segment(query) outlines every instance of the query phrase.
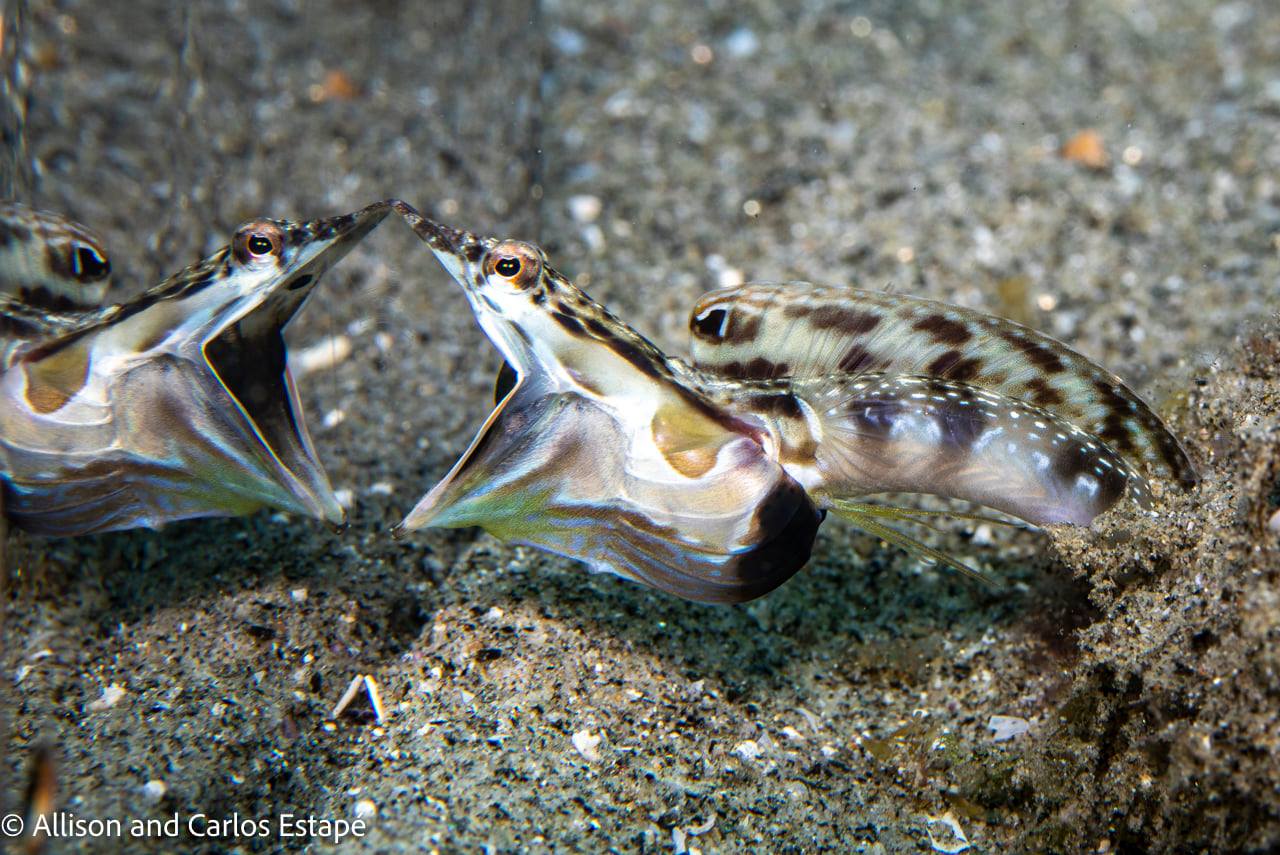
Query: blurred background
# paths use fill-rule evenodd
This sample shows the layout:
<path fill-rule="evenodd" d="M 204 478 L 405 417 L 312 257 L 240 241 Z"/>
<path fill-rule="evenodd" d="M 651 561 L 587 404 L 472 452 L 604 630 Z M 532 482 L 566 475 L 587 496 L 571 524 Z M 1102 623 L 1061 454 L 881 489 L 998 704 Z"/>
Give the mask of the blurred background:
<path fill-rule="evenodd" d="M 390 221 L 329 276 L 289 337 L 312 361 L 301 387 L 321 458 L 352 508 L 353 528 L 342 536 L 271 514 L 57 543 L 17 538 L 0 660 L 14 732 L 2 761 L 18 792 L 33 744 L 56 745 L 61 803 L 83 816 L 308 812 L 376 816 L 374 836 L 342 848 L 460 851 L 922 851 L 961 844 L 1068 851 L 1169 845 L 1179 839 L 1259 845 L 1276 835 L 1274 794 L 1265 782 L 1195 796 L 1178 758 L 1200 738 L 1196 714 L 1159 750 L 1127 733 L 1147 725 L 1098 712 L 1064 744 L 1055 723 L 1072 700 L 1101 711 L 1143 660 L 1104 663 L 1077 643 L 1081 626 L 1114 630 L 1110 608 L 1035 535 L 961 531 L 958 550 L 1013 582 L 1014 594 L 996 595 L 828 524 L 811 568 L 770 597 L 736 610 L 691 606 L 471 532 L 432 533 L 395 545 L 385 532 L 462 452 L 484 415 L 498 361 L 451 284 L 408 231 Z M 1229 360 L 1237 334 L 1275 311 L 1280 280 L 1280 13 L 1269 1 L 855 2 L 506 2 L 5 2 L 5 188 L 20 200 L 73 215 L 105 237 L 122 299 L 226 243 L 237 223 L 255 216 L 311 219 L 397 195 L 461 228 L 541 242 L 556 267 L 666 349 L 683 352 L 688 309 L 703 291 L 744 281 L 800 279 L 914 293 L 993 312 L 1043 329 L 1113 369 L 1168 414 L 1186 412 L 1189 392 Z M 394 715 L 378 725 L 325 720 L 354 674 L 376 674 Z M 1022 742 L 992 739 L 992 714 L 1029 723 Z M 270 852 L 280 841 L 240 840 L 204 848 Z M 1224 781 L 1241 774 L 1233 756 L 1201 761 Z M 125 841 L 127 850 L 168 851 L 171 841 Z M 83 840 L 51 851 L 122 851 Z M 1210 815 L 1198 797 L 1238 807 Z"/>

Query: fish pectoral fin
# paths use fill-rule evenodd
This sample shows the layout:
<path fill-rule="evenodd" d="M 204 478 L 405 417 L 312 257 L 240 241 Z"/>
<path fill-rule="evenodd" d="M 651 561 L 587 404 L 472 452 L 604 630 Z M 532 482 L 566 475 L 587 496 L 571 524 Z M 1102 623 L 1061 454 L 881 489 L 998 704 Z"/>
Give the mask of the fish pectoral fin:
<path fill-rule="evenodd" d="M 867 503 L 863 506 L 891 512 L 892 518 L 925 526 L 936 531 L 943 531 L 921 519 L 927 517 L 939 517 L 947 519 L 955 519 L 987 523 L 1024 531 L 1033 530 L 1033 526 L 1018 520 L 1011 520 L 987 515 L 943 510 L 878 505 Z"/>
<path fill-rule="evenodd" d="M 882 520 L 904 521 L 927 525 L 917 518 L 925 513 L 914 509 L 835 499 L 831 503 L 831 510 L 864 531 L 900 548 L 917 557 L 950 566 L 964 574 L 997 589 L 1002 589 L 1006 586 L 1001 580 L 974 568 L 968 564 L 887 525 Z M 957 514 L 961 518 L 976 518 L 969 515 Z"/>

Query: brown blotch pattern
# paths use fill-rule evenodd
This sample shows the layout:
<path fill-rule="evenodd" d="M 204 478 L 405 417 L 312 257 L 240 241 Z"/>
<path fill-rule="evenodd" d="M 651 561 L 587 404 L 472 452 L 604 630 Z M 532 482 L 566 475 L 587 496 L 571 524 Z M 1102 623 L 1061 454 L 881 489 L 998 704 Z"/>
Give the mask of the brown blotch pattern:
<path fill-rule="evenodd" d="M 1133 452 L 1135 445 L 1127 413 L 1132 409 L 1129 399 L 1114 386 L 1104 381 L 1100 380 L 1095 382 L 1095 387 L 1107 409 L 1107 413 L 1098 436 L 1110 445 L 1122 451 Z"/>
<path fill-rule="evenodd" d="M 747 401 L 747 407 L 752 411 L 766 413 L 785 418 L 802 418 L 803 414 L 798 401 L 792 393 L 780 393 L 778 394 L 761 394 L 750 397 Z"/>
<path fill-rule="evenodd" d="M 774 363 L 762 357 L 758 357 L 746 363 L 742 370 L 744 378 L 751 379 L 772 379 L 785 376 L 789 373 L 789 366 L 784 363 Z"/>
<path fill-rule="evenodd" d="M 968 342 L 973 336 L 972 332 L 966 324 L 952 320 L 940 313 L 933 313 L 918 320 L 912 325 L 915 329 L 927 333 L 938 343 L 955 346 Z"/>
<path fill-rule="evenodd" d="M 26 363 L 24 367 L 27 382 L 26 395 L 27 401 L 36 412 L 47 414 L 60 410 L 83 387 L 89 373 L 89 354 L 84 348 L 67 348 L 45 359 Z"/>
<path fill-rule="evenodd" d="M 1058 480 L 1064 483 L 1072 482 L 1079 475 L 1087 472 L 1096 465 L 1097 455 L 1090 452 L 1082 441 L 1074 437 L 1070 437 L 1067 441 L 1063 443 L 1054 455 L 1051 461 L 1051 471 Z"/>
<path fill-rule="evenodd" d="M 1127 488 L 1129 477 L 1121 466 L 1101 467 L 1097 464 L 1107 455 L 1098 451 L 1091 451 L 1083 440 L 1072 437 L 1057 450 L 1050 464 L 1053 475 L 1065 485 L 1072 485 L 1080 475 L 1087 475 L 1098 482 L 1097 506 L 1108 507 L 1117 501 Z"/>
<path fill-rule="evenodd" d="M 1029 398 L 1034 403 L 1043 408 L 1050 410 L 1065 403 L 1061 393 L 1042 378 L 1034 378 L 1025 384 Z"/>
<path fill-rule="evenodd" d="M 748 343 L 755 340 L 759 333 L 761 320 L 759 315 L 751 315 L 738 311 L 734 311 L 729 314 L 727 327 L 725 328 L 722 340 L 726 343 L 733 344 L 739 344 Z"/>
<path fill-rule="evenodd" d="M 55 243 L 51 242 L 46 244 L 45 249 L 47 266 L 49 270 L 60 277 L 70 280 L 75 278 L 75 268 L 72 256 L 72 245 L 63 242 Z"/>
<path fill-rule="evenodd" d="M 6 247 L 10 244 L 16 242 L 24 242 L 30 240 L 31 236 L 30 229 L 24 226 L 0 217 L 0 247 Z"/>
<path fill-rule="evenodd" d="M 44 286 L 34 287 L 23 287 L 18 289 L 17 296 L 27 305 L 41 308 L 56 312 L 66 312 L 84 307 L 65 294 L 58 294 Z"/>
<path fill-rule="evenodd" d="M 953 349 L 945 352 L 931 362 L 927 367 L 928 374 L 959 381 L 970 381 L 979 375 L 983 362 L 977 357 L 965 359 L 961 351 Z"/>
<path fill-rule="evenodd" d="M 948 444 L 967 452 L 985 432 L 990 424 L 989 418 L 984 414 L 982 408 L 972 405 L 973 396 L 963 389 L 962 397 L 955 399 L 947 399 L 943 402 L 936 403 L 933 415 L 942 436 Z M 961 401 L 970 401 L 968 406 Z"/>
<path fill-rule="evenodd" d="M 840 306 L 828 306 L 818 307 L 809 314 L 808 319 L 814 328 L 824 330 L 828 329 L 835 330 L 851 335 L 859 335 L 872 331 L 881 321 L 881 316 L 872 312 L 859 311 Z"/>
<path fill-rule="evenodd" d="M 843 356 L 838 364 L 840 370 L 852 373 L 858 373 L 870 370 L 876 362 L 876 357 L 865 348 L 860 345 L 854 344 Z"/>
<path fill-rule="evenodd" d="M 1066 367 L 1059 355 L 1041 343 L 1034 341 L 1015 331 L 1000 330 L 999 334 L 1010 344 L 1023 353 L 1029 361 L 1047 374 L 1052 375 L 1066 371 Z"/>

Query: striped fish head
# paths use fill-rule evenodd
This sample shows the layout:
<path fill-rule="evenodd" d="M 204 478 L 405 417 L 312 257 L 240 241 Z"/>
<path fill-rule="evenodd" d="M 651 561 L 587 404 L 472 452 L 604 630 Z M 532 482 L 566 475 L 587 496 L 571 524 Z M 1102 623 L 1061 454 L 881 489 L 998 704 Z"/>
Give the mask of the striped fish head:
<path fill-rule="evenodd" d="M 53 311 L 84 309 L 99 306 L 105 298 L 110 285 L 111 267 L 109 257 L 100 239 L 88 228 L 62 215 L 35 209 L 19 203 L 0 201 L 0 291 L 11 295 L 27 305 Z"/>
<path fill-rule="evenodd" d="M 321 276 L 389 213 L 389 203 L 378 203 L 352 214 L 305 222 L 260 219 L 241 225 L 228 246 L 128 302 L 97 312 L 70 332 L 22 348 L 4 374 L 2 395 L 19 405 L 0 415 L 0 458 L 9 490 L 6 511 L 20 526 L 42 533 L 65 535 L 141 526 L 154 527 L 175 519 L 243 514 L 266 506 L 319 518 L 339 527 L 346 517 L 315 454 L 288 365 L 283 329 L 312 294 Z"/>
<path fill-rule="evenodd" d="M 399 210 L 456 282 L 463 288 L 479 324 L 504 357 L 517 382 L 538 369 L 555 369 L 556 354 L 547 346 L 548 336 L 540 334 L 550 294 L 576 288 L 550 269 L 540 248 L 525 242 L 482 237 L 432 221 L 402 202 Z"/>
<path fill-rule="evenodd" d="M 508 363 L 498 386 L 505 391 L 522 382 L 539 382 L 553 388 L 599 398 L 687 399 L 688 388 L 669 360 L 657 347 L 593 300 L 552 267 L 539 247 L 525 242 L 482 237 L 433 222 L 402 202 L 397 209 L 465 292 L 478 323 Z"/>

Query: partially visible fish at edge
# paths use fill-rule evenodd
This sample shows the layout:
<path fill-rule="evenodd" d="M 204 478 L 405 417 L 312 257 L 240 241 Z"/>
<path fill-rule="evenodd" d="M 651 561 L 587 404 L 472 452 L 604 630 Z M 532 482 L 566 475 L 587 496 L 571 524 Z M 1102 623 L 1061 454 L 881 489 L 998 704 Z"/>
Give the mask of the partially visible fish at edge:
<path fill-rule="evenodd" d="M 0 511 L 16 526 L 41 535 L 70 536 L 136 527 L 156 527 L 181 518 L 242 515 L 265 505 L 343 525 L 346 516 L 312 447 L 288 361 L 282 330 L 309 299 L 321 277 L 388 214 L 391 204 L 384 201 L 345 215 L 303 222 L 261 219 L 242 224 L 227 246 L 125 303 L 93 308 L 51 308 L 39 302 L 50 294 L 73 293 L 81 281 L 66 271 L 34 264 L 43 232 L 28 231 L 25 250 L 0 259 L 0 357 Z M 19 294 L 33 282 L 45 284 L 34 304 Z"/>

